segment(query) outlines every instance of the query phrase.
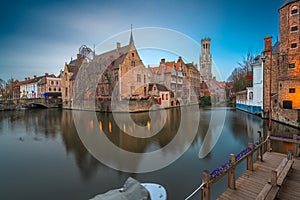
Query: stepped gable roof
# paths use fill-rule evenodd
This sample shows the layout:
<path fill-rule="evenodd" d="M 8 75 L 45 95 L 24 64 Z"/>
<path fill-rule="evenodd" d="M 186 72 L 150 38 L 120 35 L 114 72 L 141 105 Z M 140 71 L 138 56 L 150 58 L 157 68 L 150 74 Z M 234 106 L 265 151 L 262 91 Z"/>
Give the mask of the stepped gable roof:
<path fill-rule="evenodd" d="M 281 7 L 279 8 L 282 8 L 291 3 L 299 1 L 300 0 L 283 0 L 283 3 Z"/>

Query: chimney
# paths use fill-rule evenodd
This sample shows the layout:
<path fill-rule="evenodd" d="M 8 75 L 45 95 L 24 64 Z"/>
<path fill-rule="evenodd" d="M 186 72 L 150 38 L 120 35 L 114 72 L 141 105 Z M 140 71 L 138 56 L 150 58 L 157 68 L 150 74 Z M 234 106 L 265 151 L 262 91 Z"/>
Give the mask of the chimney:
<path fill-rule="evenodd" d="M 27 77 L 25 77 L 25 81 L 27 81 Z"/>
<path fill-rule="evenodd" d="M 34 78 L 37 78 L 36 74 L 35 76 L 34 74 Z"/>
<path fill-rule="evenodd" d="M 30 80 L 30 77 L 28 77 L 27 80 Z"/>
<path fill-rule="evenodd" d="M 264 38 L 265 47 L 264 51 L 266 52 L 267 51 L 272 51 L 272 36 L 269 36 Z"/>
<path fill-rule="evenodd" d="M 117 49 L 121 48 L 121 43 L 119 42 L 116 43 Z"/>
<path fill-rule="evenodd" d="M 48 77 L 48 73 L 45 73 L 45 76 Z"/>
<path fill-rule="evenodd" d="M 162 58 L 160 64 L 165 64 L 165 58 Z"/>

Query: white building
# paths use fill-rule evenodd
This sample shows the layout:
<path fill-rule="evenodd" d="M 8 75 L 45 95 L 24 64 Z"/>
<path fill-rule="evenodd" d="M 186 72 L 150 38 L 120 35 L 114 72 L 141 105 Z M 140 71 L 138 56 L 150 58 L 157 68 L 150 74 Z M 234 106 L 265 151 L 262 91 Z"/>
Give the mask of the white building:
<path fill-rule="evenodd" d="M 252 64 L 253 70 L 253 87 L 247 87 L 246 90 L 236 93 L 236 108 L 254 114 L 262 114 L 263 108 L 263 64 L 262 60 L 260 56 L 257 56 Z"/>
<path fill-rule="evenodd" d="M 34 76 L 35 77 L 31 79 L 30 77 L 26 78 L 25 79 L 20 85 L 20 98 L 37 98 L 38 96 L 38 83 L 41 78 L 42 77 L 38 77 Z"/>

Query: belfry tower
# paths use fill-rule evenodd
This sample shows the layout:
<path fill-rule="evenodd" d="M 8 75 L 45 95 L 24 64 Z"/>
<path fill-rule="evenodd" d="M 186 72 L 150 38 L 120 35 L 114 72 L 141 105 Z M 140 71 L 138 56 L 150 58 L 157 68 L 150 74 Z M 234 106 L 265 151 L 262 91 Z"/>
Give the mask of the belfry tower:
<path fill-rule="evenodd" d="M 205 38 L 201 40 L 201 47 L 200 64 L 200 71 L 202 79 L 202 81 L 207 81 L 211 79 L 212 79 L 212 56 L 210 52 L 210 45 L 211 39 L 209 38 Z"/>

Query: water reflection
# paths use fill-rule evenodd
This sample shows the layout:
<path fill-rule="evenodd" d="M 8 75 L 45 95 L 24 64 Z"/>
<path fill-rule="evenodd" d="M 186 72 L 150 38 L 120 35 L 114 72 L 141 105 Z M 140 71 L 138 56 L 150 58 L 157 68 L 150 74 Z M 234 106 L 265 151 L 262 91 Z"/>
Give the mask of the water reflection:
<path fill-rule="evenodd" d="M 175 162 L 166 168 L 151 173 L 135 174 L 125 173 L 111 169 L 94 158 L 82 143 L 77 133 L 73 118 L 72 111 L 64 110 L 31 110 L 19 112 L 0 112 L 0 157 L 1 161 L 0 170 L 0 191 L 2 199 L 87 199 L 96 194 L 105 192 L 110 189 L 120 187 L 128 176 L 132 176 L 143 182 L 157 182 L 163 184 L 168 190 L 169 199 L 183 199 L 201 182 L 201 172 L 206 169 L 211 170 L 228 160 L 230 153 L 237 153 L 246 146 L 248 142 L 256 142 L 258 137 L 257 131 L 261 130 L 266 137 L 267 131 L 266 122 L 258 117 L 239 111 L 227 110 L 226 119 L 221 136 L 213 150 L 203 159 L 198 158 L 199 150 L 207 133 L 212 113 L 222 112 L 226 108 L 210 109 L 200 109 L 200 121 L 196 137 L 188 151 Z M 148 138 L 138 138 L 126 133 L 138 126 L 145 126 L 145 134 L 157 129 L 153 120 L 159 122 L 160 118 L 154 119 L 149 117 L 149 113 L 130 114 L 135 124 L 130 123 L 124 118 L 120 128 L 116 123 L 112 115 L 108 113 L 97 113 L 97 121 L 82 117 L 82 121 L 91 129 L 97 129 L 114 144 L 129 152 L 152 152 L 169 144 L 174 138 L 180 126 L 180 109 L 168 109 L 166 113 L 166 122 L 158 133 Z M 272 122 L 272 133 L 289 135 L 299 134 L 299 130 L 274 122 Z M 285 153 L 291 146 L 285 143 L 273 143 L 271 148 Z M 226 187 L 226 179 L 223 184 L 217 185 L 213 190 L 212 198 L 216 198 Z M 171 153 L 186 148 L 187 142 L 184 138 L 181 144 L 171 149 Z M 50 188 L 60 193 L 46 193 L 44 188 Z M 185 131 L 187 137 L 190 133 L 190 128 L 187 124 Z M 93 137 L 93 133 L 87 129 L 86 133 Z M 186 117 L 190 123 L 195 119 Z M 78 188 L 71 192 L 69 188 Z M 111 157 L 112 160 L 117 160 L 117 157 Z M 238 174 L 242 173 L 244 169 L 241 169 Z M 118 118 L 123 118 L 121 113 Z M 165 152 L 166 157 L 169 152 Z"/>

